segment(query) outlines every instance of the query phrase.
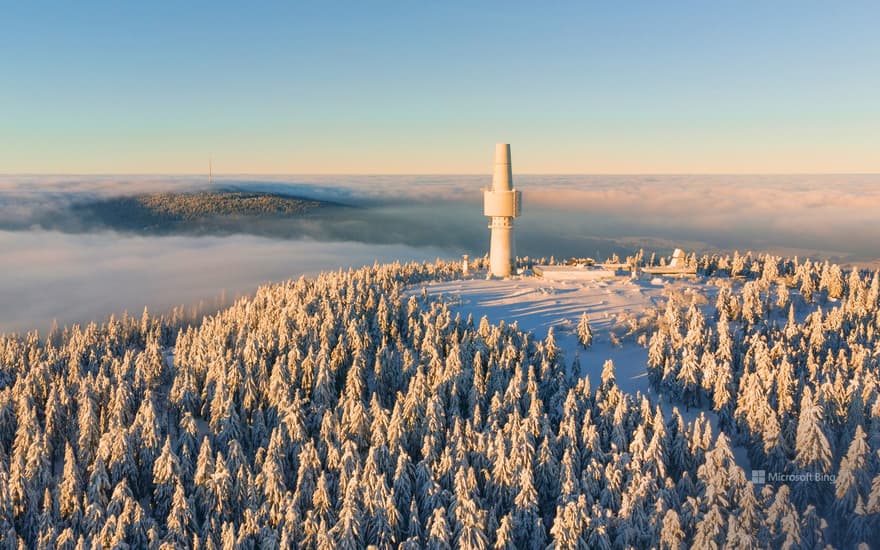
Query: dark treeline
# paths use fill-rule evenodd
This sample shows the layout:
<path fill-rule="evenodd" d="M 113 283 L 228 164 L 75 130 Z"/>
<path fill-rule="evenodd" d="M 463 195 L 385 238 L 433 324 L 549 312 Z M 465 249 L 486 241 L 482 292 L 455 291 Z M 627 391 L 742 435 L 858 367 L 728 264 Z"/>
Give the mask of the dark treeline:
<path fill-rule="evenodd" d="M 701 414 L 688 422 L 676 408 L 670 415 L 644 396 L 626 394 L 616 386 L 613 363 L 607 361 L 598 380 L 580 375 L 549 334 L 542 342 L 510 325 L 458 317 L 445 302 L 418 292 L 419 282 L 461 277 L 459 262 L 376 266 L 261 287 L 255 295 L 170 336 L 171 324 L 147 317 L 74 328 L 41 342 L 37 335 L 0 337 L 0 542 L 8 548 L 364 548 L 650 548 L 848 547 L 878 541 L 880 418 L 874 324 L 880 315 L 877 274 L 844 273 L 835 267 L 740 255 L 699 259 L 701 270 L 711 277 L 725 270 L 747 280 L 742 296 L 721 291 L 717 321 L 673 299 L 650 347 L 649 374 L 667 400 L 718 410 L 721 433 Z M 754 466 L 839 473 L 835 483 L 805 487 L 790 482 L 755 485 L 734 460 L 733 445 L 746 445 Z M 836 299 L 828 313 L 813 313 L 799 323 L 796 309 L 781 325 L 781 287 L 795 289 L 799 306 Z"/>
<path fill-rule="evenodd" d="M 239 229 L 243 225 L 257 221 L 263 223 L 302 215 L 329 204 L 319 201 L 270 193 L 221 190 L 186 193 L 157 193 L 96 199 L 85 202 L 71 204 L 69 213 L 84 224 L 122 231 L 154 233 L 162 234 L 195 232 L 214 233 Z M 53 228 L 51 219 L 45 219 L 48 228 Z"/>
<path fill-rule="evenodd" d="M 113 230 L 118 232 L 151 235 L 198 235 L 244 233 L 278 237 L 309 236 L 296 221 L 319 214 L 350 210 L 346 206 L 336 203 L 269 192 L 230 190 L 149 193 L 104 197 L 86 196 L 74 198 L 47 196 L 44 200 L 27 202 L 20 208 L 11 210 L 0 201 L 0 230 L 27 230 L 40 229 L 76 233 Z"/>

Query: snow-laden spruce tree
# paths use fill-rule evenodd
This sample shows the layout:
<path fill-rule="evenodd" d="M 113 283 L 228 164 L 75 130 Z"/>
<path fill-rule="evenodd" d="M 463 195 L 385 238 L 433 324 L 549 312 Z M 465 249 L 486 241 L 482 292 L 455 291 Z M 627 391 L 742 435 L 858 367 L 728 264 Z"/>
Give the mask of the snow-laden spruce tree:
<path fill-rule="evenodd" d="M 591 347 L 593 340 L 593 333 L 590 325 L 588 313 L 583 312 L 580 318 L 576 329 L 578 341 L 585 350 Z"/>

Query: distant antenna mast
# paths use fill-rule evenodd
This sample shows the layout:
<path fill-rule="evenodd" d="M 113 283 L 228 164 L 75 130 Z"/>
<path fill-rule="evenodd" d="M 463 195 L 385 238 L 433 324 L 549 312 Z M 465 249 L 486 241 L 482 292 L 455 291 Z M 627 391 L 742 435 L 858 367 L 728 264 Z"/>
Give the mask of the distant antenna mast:
<path fill-rule="evenodd" d="M 212 185 L 213 178 L 212 177 L 212 159 L 209 155 L 209 186 Z"/>

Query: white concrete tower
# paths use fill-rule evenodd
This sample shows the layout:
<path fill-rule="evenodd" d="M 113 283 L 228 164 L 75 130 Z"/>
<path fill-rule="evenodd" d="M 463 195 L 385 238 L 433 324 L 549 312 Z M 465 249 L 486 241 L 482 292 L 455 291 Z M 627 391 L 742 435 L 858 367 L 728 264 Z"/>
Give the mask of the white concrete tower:
<path fill-rule="evenodd" d="M 484 189 L 484 215 L 491 217 L 490 271 L 493 276 L 500 277 L 508 277 L 511 273 L 514 259 L 513 218 L 518 217 L 521 211 L 521 193 L 513 188 L 510 149 L 510 145 L 498 143 L 496 149 L 492 188 L 488 190 Z"/>

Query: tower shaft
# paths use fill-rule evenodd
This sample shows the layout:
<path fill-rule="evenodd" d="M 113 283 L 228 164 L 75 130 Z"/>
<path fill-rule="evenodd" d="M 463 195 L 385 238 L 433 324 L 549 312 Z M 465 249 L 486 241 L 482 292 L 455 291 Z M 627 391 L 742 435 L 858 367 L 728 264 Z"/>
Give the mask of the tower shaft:
<path fill-rule="evenodd" d="M 492 274 L 497 277 L 509 277 L 513 268 L 513 249 L 514 247 L 512 229 L 513 229 L 512 217 L 493 217 L 489 227 L 491 231 L 490 244 L 490 270 Z"/>
<path fill-rule="evenodd" d="M 496 149 L 492 188 L 484 191 L 484 215 L 492 218 L 489 227 L 491 231 L 490 250 L 490 271 L 493 276 L 500 277 L 509 277 L 512 271 L 514 258 L 513 219 L 520 215 L 521 205 L 521 193 L 513 188 L 512 175 L 512 170 L 509 144 L 497 144 Z"/>

